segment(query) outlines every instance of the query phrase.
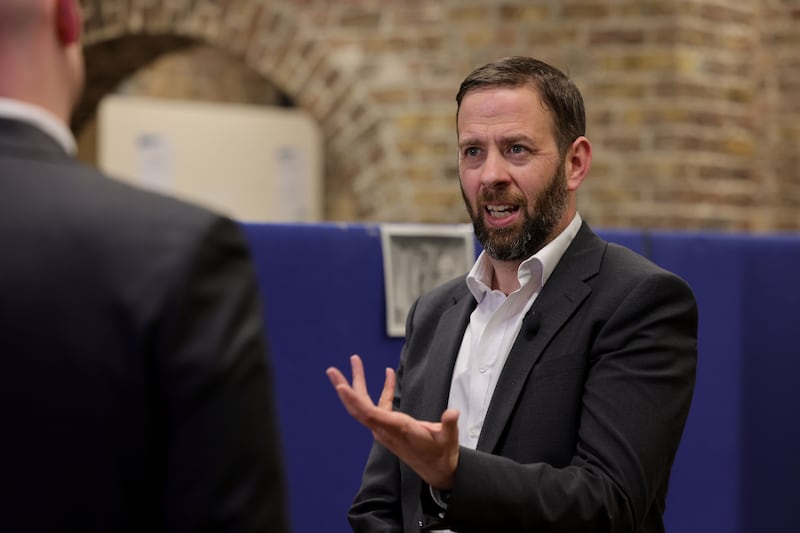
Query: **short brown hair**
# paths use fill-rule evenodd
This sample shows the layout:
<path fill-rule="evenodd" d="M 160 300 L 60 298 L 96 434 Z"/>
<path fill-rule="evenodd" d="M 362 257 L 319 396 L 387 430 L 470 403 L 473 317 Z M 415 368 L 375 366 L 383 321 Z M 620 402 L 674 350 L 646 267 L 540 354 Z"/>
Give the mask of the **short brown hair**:
<path fill-rule="evenodd" d="M 499 87 L 518 87 L 530 84 L 538 91 L 544 105 L 552 112 L 554 127 L 554 136 L 563 157 L 576 138 L 585 134 L 585 111 L 583 99 L 577 87 L 563 72 L 548 64 L 536 59 L 520 56 L 512 56 L 496 60 L 474 70 L 462 82 L 456 97 L 457 105 L 457 115 L 465 95 L 474 90 Z"/>

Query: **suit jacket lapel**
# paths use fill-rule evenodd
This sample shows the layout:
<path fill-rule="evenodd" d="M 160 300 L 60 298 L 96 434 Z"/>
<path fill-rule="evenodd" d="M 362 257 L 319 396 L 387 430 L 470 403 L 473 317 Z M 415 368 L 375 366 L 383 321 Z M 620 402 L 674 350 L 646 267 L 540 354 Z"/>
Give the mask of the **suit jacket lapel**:
<path fill-rule="evenodd" d="M 563 256 L 523 321 L 520 331 L 512 347 L 498 381 L 486 415 L 477 446 L 478 450 L 491 452 L 496 445 L 533 367 L 551 340 L 564 326 L 570 317 L 591 291 L 585 280 L 597 273 L 606 244 L 584 224 Z"/>
<path fill-rule="evenodd" d="M 440 421 L 442 412 L 446 409 L 449 396 L 450 384 L 455 363 L 470 315 L 475 308 L 476 302 L 464 284 L 463 291 L 453 297 L 453 305 L 444 311 L 437 326 L 427 357 L 422 407 L 422 420 Z"/>

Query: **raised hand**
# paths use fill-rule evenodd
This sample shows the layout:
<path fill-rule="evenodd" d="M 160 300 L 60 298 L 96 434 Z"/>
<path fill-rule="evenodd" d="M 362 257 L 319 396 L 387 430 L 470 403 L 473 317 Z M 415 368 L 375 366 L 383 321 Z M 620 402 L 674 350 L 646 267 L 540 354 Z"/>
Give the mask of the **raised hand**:
<path fill-rule="evenodd" d="M 350 358 L 353 380 L 351 385 L 343 374 L 335 367 L 328 368 L 326 372 L 340 399 L 350 415 L 371 431 L 375 439 L 411 468 L 432 487 L 442 490 L 452 489 L 459 453 L 457 420 L 459 412 L 450 408 L 443 413 L 440 422 L 420 421 L 404 413 L 393 410 L 392 406 L 395 384 L 395 372 L 387 367 L 385 381 L 377 406 L 368 395 L 362 360 L 357 354 Z"/>

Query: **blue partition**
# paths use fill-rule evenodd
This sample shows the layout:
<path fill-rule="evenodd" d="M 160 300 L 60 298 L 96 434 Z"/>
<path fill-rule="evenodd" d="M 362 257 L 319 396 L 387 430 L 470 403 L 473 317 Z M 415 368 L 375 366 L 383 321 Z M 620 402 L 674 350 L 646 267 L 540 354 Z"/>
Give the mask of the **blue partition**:
<path fill-rule="evenodd" d="M 696 292 L 700 313 L 698 377 L 694 400 L 673 471 L 666 513 L 667 530 L 671 533 L 754 533 L 795 530 L 792 511 L 800 493 L 795 487 L 800 475 L 800 399 L 800 351 L 793 336 L 800 322 L 793 313 L 800 304 L 800 287 L 794 277 L 800 265 L 800 236 L 771 237 L 627 231 L 599 231 L 604 238 L 632 248 L 685 278 Z M 397 364 L 403 340 L 386 335 L 384 289 L 380 236 L 378 225 L 338 224 L 290 225 L 246 224 L 266 305 L 266 323 L 272 348 L 290 494 L 291 514 L 295 533 L 349 533 L 345 514 L 357 487 L 372 439 L 370 433 L 347 415 L 326 378 L 325 369 L 332 364 L 349 371 L 348 355 L 358 352 L 364 359 L 373 397 L 378 393 L 385 367 Z"/>
<path fill-rule="evenodd" d="M 742 484 L 746 491 L 742 499 L 742 522 L 747 531 L 786 531 L 798 528 L 796 510 L 800 496 L 798 485 L 800 473 L 800 348 L 798 344 L 800 297 L 798 274 L 800 270 L 800 243 L 795 239 L 775 237 L 749 241 L 747 258 L 743 265 L 742 302 L 745 311 L 742 332 L 744 386 L 742 390 L 742 417 L 745 421 L 745 432 L 740 435 L 742 442 L 741 468 Z"/>
<path fill-rule="evenodd" d="M 383 383 L 383 368 L 396 367 L 403 340 L 386 336 L 384 290 L 380 236 L 376 226 L 332 225 L 246 225 L 265 301 L 267 327 L 272 352 L 290 495 L 291 517 L 295 533 L 328 533 L 349 532 L 346 511 L 360 483 L 361 472 L 372 441 L 370 433 L 350 418 L 340 403 L 325 374 L 327 366 L 337 366 L 349 375 L 349 356 L 356 352 L 364 358 L 368 384 L 376 388 Z"/>
<path fill-rule="evenodd" d="M 742 243 L 737 239 L 661 234 L 652 237 L 651 258 L 660 265 L 682 276 L 693 288 L 699 307 L 698 358 L 697 381 L 692 405 L 683 438 L 673 468 L 666 515 L 667 530 L 675 533 L 686 532 L 717 531 L 734 533 L 741 532 L 741 510 L 742 476 L 740 469 L 741 435 L 745 430 L 741 414 L 743 371 L 742 327 L 744 322 L 742 301 L 743 295 L 739 288 L 743 282 Z"/>

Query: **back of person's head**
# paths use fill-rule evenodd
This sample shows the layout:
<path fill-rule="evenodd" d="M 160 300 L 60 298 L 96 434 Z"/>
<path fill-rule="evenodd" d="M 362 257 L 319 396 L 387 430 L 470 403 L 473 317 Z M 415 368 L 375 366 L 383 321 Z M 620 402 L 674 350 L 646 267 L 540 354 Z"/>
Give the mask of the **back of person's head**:
<path fill-rule="evenodd" d="M 41 10 L 39 4 L 36 0 L 0 0 L 0 38 L 6 38 L 13 34 L 18 34 L 24 32 L 29 25 L 33 23 L 37 15 Z"/>
<path fill-rule="evenodd" d="M 551 111 L 555 130 L 554 135 L 563 156 L 576 138 L 585 134 L 585 110 L 582 96 L 575 84 L 560 70 L 542 61 L 532 58 L 520 56 L 512 56 L 496 60 L 474 70 L 462 82 L 456 97 L 459 111 L 463 97 L 473 91 L 494 88 L 514 88 L 530 86 L 538 92 L 544 106 Z"/>
<path fill-rule="evenodd" d="M 45 108 L 66 122 L 82 91 L 84 78 L 83 60 L 80 40 L 81 36 L 82 20 L 79 0 L 0 0 L 0 97 L 15 99 Z"/>

